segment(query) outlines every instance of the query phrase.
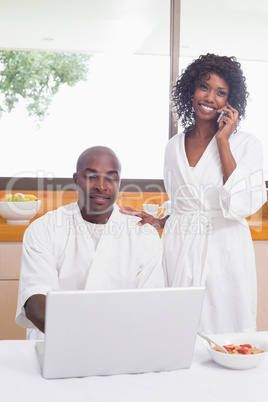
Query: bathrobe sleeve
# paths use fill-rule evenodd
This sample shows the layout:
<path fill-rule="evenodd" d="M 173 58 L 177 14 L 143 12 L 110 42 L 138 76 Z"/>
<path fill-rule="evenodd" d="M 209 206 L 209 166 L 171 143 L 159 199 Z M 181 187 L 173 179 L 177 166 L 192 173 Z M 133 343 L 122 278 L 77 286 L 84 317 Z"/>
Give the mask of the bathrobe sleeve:
<path fill-rule="evenodd" d="M 239 137 L 243 139 L 240 143 L 231 142 L 231 148 L 237 164 L 236 168 L 232 173 L 226 182 L 219 190 L 220 204 L 225 218 L 230 219 L 239 219 L 248 217 L 258 211 L 267 200 L 264 176 L 263 175 L 263 159 L 261 143 L 254 136 L 241 132 Z M 232 136 L 236 141 L 236 133 Z"/>
<path fill-rule="evenodd" d="M 16 315 L 16 322 L 24 327 L 31 328 L 36 328 L 25 316 L 24 304 L 30 296 L 37 294 L 42 294 L 46 295 L 48 291 L 58 289 L 58 276 L 55 257 L 53 255 L 53 236 L 48 224 L 48 218 L 47 216 L 34 221 L 26 230 L 24 236 L 23 243 L 21 264 L 17 310 Z"/>

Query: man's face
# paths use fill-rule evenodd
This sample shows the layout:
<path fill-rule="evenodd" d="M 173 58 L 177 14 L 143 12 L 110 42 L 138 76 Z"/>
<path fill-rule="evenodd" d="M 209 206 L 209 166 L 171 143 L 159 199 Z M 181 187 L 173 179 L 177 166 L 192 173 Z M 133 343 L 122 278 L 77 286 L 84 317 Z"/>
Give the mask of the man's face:
<path fill-rule="evenodd" d="M 74 180 L 77 186 L 78 192 L 78 203 L 84 219 L 90 216 L 102 215 L 103 219 L 106 216 L 110 216 L 111 213 L 118 194 L 120 181 L 118 162 L 114 156 L 108 153 L 96 154 L 96 155 L 90 153 L 85 156 L 79 167 L 79 171 L 74 174 Z"/>

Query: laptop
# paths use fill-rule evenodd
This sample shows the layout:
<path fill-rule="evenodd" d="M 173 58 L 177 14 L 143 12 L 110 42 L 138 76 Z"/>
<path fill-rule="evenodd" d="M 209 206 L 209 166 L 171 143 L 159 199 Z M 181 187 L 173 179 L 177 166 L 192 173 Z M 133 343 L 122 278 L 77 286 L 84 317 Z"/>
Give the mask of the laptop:
<path fill-rule="evenodd" d="M 95 291 L 52 291 L 47 294 L 45 325 L 46 332 L 44 341 L 37 341 L 36 346 L 38 356 L 44 379 L 108 375 L 166 371 L 190 368 L 192 360 L 197 332 L 199 324 L 205 291 L 204 287 L 184 288 L 139 289 L 123 290 Z"/>

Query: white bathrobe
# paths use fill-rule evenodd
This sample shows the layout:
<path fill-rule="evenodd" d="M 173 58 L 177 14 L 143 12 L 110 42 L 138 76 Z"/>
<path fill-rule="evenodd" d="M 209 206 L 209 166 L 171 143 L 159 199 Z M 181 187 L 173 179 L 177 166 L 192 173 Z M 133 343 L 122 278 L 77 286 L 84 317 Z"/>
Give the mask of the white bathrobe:
<path fill-rule="evenodd" d="M 190 168 L 185 151 L 185 134 L 177 134 L 168 142 L 165 155 L 164 178 L 166 190 L 171 201 L 170 217 L 167 221 L 162 238 L 164 257 L 163 263 L 168 286 L 207 286 L 201 322 L 202 329 L 208 333 L 217 333 L 253 331 L 256 329 L 256 306 L 257 302 L 255 258 L 249 227 L 245 218 L 257 211 L 267 200 L 262 168 L 262 151 L 260 142 L 252 135 L 242 132 L 237 132 L 231 136 L 229 142 L 237 167 L 224 185 L 220 159 L 215 136 L 211 141 L 195 167 Z"/>
<path fill-rule="evenodd" d="M 107 225 L 103 225 L 103 230 L 96 248 L 86 221 L 82 217 L 77 202 L 50 212 L 33 222 L 25 232 L 23 243 L 17 312 L 16 321 L 19 325 L 29 328 L 36 328 L 25 316 L 24 305 L 27 299 L 34 294 L 46 294 L 51 290 L 78 290 L 89 289 L 93 290 L 162 287 L 164 286 L 164 278 L 162 266 L 162 245 L 157 231 L 149 225 L 141 226 L 137 225 L 138 218 L 121 214 L 116 204 Z M 41 332 L 35 329 L 31 335 L 29 331 L 28 338 L 42 338 Z"/>

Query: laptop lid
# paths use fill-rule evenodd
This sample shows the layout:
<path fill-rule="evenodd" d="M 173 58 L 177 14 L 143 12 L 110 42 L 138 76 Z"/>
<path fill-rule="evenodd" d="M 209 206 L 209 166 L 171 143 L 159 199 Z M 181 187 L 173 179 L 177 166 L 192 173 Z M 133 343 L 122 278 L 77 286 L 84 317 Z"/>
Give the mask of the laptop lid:
<path fill-rule="evenodd" d="M 46 330 L 43 361 L 43 377 L 48 378 L 57 378 L 164 371 L 173 370 L 190 367 L 204 298 L 205 288 L 165 288 L 161 289 L 145 289 L 94 291 L 60 291 L 47 293 L 45 326 Z M 37 347 L 41 363 L 42 343 L 38 342 Z"/>

